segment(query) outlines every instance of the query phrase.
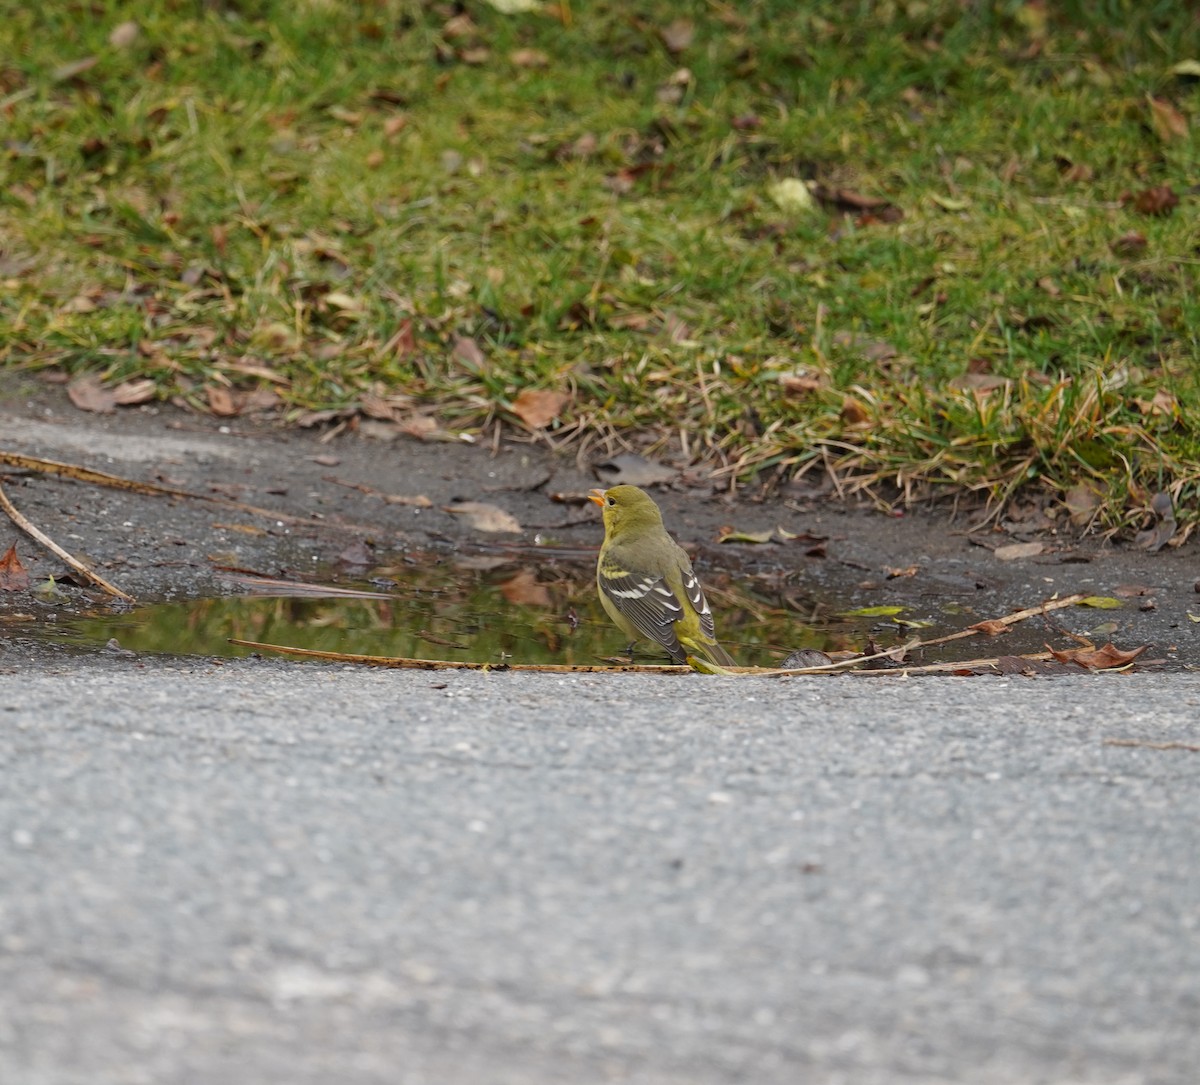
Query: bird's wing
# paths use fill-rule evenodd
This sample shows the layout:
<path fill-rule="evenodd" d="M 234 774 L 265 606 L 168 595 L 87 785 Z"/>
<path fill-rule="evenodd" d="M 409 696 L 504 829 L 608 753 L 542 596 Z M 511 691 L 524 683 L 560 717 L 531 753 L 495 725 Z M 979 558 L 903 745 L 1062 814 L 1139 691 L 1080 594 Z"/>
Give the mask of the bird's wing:
<path fill-rule="evenodd" d="M 663 577 L 646 574 L 638 574 L 602 568 L 597 579 L 600 589 L 615 608 L 644 637 L 665 647 L 675 660 L 682 662 L 686 657 L 675 632 L 675 623 L 684 616 L 684 608 Z"/>
<path fill-rule="evenodd" d="M 681 547 L 677 547 L 679 554 L 683 588 L 699 619 L 701 630 L 711 639 L 715 639 L 715 622 L 701 585 L 692 568 L 686 553 Z"/>

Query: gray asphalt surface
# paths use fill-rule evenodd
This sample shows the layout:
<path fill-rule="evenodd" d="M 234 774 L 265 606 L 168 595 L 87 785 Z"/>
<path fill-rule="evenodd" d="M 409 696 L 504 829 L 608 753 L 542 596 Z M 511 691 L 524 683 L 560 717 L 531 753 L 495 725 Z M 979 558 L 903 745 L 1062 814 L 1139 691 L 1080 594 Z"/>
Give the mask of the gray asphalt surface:
<path fill-rule="evenodd" d="M 1194 1083 L 1200 1058 L 1200 752 L 1105 741 L 1200 744 L 1200 678 L 1195 674 L 1062 678 L 732 680 L 721 678 L 394 672 L 254 660 L 220 664 L 100 655 L 17 667 L 0 654 L 0 1081 L 14 1085 L 181 1083 L 776 1083 Z"/>

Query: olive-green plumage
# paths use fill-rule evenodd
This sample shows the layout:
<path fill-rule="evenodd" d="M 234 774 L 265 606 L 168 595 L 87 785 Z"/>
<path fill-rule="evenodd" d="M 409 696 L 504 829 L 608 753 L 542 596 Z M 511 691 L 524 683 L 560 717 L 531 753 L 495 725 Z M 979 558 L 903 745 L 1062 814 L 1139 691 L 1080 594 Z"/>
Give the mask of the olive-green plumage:
<path fill-rule="evenodd" d="M 675 663 L 685 663 L 689 654 L 702 657 L 715 664 L 732 667 L 734 661 L 716 640 L 713 616 L 686 552 L 667 534 L 658 505 L 641 489 L 627 484 L 593 491 L 589 498 L 602 508 L 605 536 L 597 562 L 597 585 L 602 605 L 615 624 L 633 641 L 646 638 L 666 648 Z"/>

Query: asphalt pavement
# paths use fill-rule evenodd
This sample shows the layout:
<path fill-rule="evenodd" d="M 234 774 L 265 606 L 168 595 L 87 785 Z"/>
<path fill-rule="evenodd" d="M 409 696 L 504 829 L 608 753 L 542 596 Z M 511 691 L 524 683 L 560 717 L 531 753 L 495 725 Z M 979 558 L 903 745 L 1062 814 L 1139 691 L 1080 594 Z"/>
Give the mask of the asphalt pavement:
<path fill-rule="evenodd" d="M 1200 1055 L 1200 680 L 1196 673 L 1027 678 L 730 678 L 401 672 L 250 659 L 228 663 L 108 654 L 28 660 L 0 650 L 0 1082 L 16 1085 L 249 1083 L 439 1085 L 587 1083 L 966 1083 L 1152 1085 L 1195 1082 Z"/>

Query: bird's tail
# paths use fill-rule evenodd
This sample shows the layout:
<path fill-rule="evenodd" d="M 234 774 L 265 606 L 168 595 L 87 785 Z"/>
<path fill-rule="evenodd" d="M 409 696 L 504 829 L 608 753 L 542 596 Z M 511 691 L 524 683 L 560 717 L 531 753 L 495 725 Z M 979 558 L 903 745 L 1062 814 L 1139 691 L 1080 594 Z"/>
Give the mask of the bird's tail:
<path fill-rule="evenodd" d="M 704 641 L 681 638 L 681 643 L 688 652 L 702 657 L 715 665 L 728 667 L 737 666 L 736 662 L 729 654 L 716 640 Z"/>

